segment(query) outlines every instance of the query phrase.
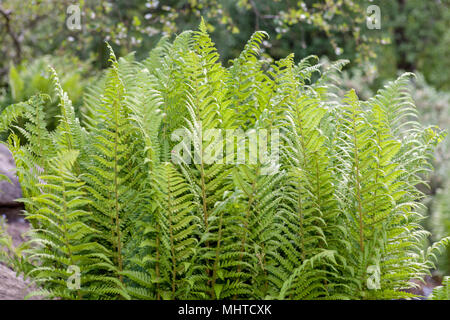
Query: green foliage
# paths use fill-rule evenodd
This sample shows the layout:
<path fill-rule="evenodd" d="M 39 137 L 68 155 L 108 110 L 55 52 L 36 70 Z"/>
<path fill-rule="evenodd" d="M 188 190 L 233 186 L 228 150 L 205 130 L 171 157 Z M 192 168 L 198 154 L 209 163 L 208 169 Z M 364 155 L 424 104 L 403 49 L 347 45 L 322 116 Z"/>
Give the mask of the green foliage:
<path fill-rule="evenodd" d="M 426 196 L 422 201 L 426 206 L 425 211 L 426 220 L 421 223 L 427 230 L 431 231 L 432 237 L 430 240 L 434 241 L 444 236 L 450 235 L 450 228 L 449 219 L 450 209 L 448 179 L 449 170 L 448 163 L 450 157 L 449 148 L 449 140 L 445 139 L 437 148 L 435 152 L 435 157 L 431 160 L 435 171 L 422 175 L 429 187 L 428 189 L 425 185 L 419 185 L 420 189 L 425 192 Z M 435 124 L 446 131 L 450 129 L 448 106 L 450 103 L 450 93 L 447 91 L 438 90 L 432 86 L 427 82 L 422 74 L 418 73 L 415 77 L 411 78 L 408 85 L 412 97 L 416 106 L 419 117 L 424 124 L 430 125 Z M 355 88 L 359 96 L 365 99 L 369 99 L 373 93 L 373 88 L 377 86 L 377 80 L 379 76 L 379 72 L 375 66 L 371 64 L 367 64 L 360 70 L 346 71 L 342 73 L 339 80 L 343 87 L 339 92 L 341 94 L 350 88 Z M 450 251 L 448 251 L 440 260 L 439 265 L 439 269 L 448 275 L 450 268 Z"/>
<path fill-rule="evenodd" d="M 261 44 L 268 34 L 256 32 L 229 68 L 223 67 L 203 20 L 198 31 L 181 33 L 173 42 L 163 39 L 144 62 L 136 62 L 131 56 L 117 60 L 110 48 L 110 67 L 102 79 L 89 90 L 80 123 L 68 97 L 55 74 L 53 80 L 61 115 L 54 131 L 47 128 L 43 107 L 47 97 L 39 94 L 25 102 L 9 106 L 2 114 L 1 131 L 13 127 L 18 116 L 27 118 L 27 127 L 18 129 L 27 141 L 23 145 L 15 133 L 10 134 L 8 142 L 17 164 L 17 173 L 22 186 L 26 219 L 33 224 L 25 262 L 15 267 L 40 286 L 39 294 L 67 299 L 363 299 L 413 298 L 403 290 L 411 287 L 410 279 L 421 278 L 433 268 L 437 252 L 450 240 L 446 237 L 424 251 L 422 245 L 428 234 L 419 225 L 422 193 L 414 186 L 422 182 L 421 174 L 431 169 L 430 158 L 444 134 L 434 127 L 423 127 L 417 122 L 416 111 L 407 88 L 408 74 L 389 84 L 368 101 L 360 101 L 353 89 L 342 98 L 336 95 L 335 75 L 347 62 L 339 61 L 328 68 L 310 64 L 310 57 L 295 65 L 293 55 L 272 63 L 260 58 Z M 250 162 L 253 144 L 242 145 L 247 161 L 241 162 L 235 150 L 240 143 L 239 132 L 259 132 L 268 131 L 267 141 L 276 140 L 278 129 L 279 145 L 271 144 L 265 154 Z M 224 139 L 225 148 L 234 150 L 224 159 L 211 157 L 211 151 L 219 142 L 209 134 L 211 129 L 230 130 L 234 134 Z M 80 288 L 68 287 L 74 265 L 80 270 Z M 193 138 L 193 148 L 183 149 L 184 138 Z"/>
<path fill-rule="evenodd" d="M 18 270 L 24 270 L 28 264 L 24 252 L 28 247 L 28 243 L 23 243 L 16 247 L 14 245 L 12 237 L 9 234 L 7 230 L 7 226 L 5 217 L 1 216 L 0 219 L 0 262 L 10 267 L 14 267 Z"/>
<path fill-rule="evenodd" d="M 378 1 L 382 12 L 382 29 L 393 42 L 380 51 L 378 62 L 383 77 L 392 76 L 396 69 L 400 69 L 409 71 L 420 70 L 430 84 L 440 90 L 450 90 L 450 79 L 447 73 L 440 71 L 448 69 L 449 65 L 450 31 L 450 0 L 444 0 L 437 2 L 425 2 L 418 0 L 399 1 Z M 391 63 L 395 68 L 388 68 Z M 430 21 L 435 22 L 430 25 Z"/>
<path fill-rule="evenodd" d="M 244 0 L 235 1 L 223 0 L 137 0 L 132 2 L 123 0 L 109 1 L 94 0 L 74 2 L 70 0 L 42 0 L 38 3 L 30 0 L 3 2 L 0 6 L 0 26 L 5 32 L 0 33 L 0 41 L 4 44 L 0 50 L 3 59 L 0 63 L 0 85 L 4 86 L 10 63 L 18 64 L 25 60 L 32 61 L 45 54 L 64 53 L 76 56 L 84 60 L 94 57 L 97 69 L 107 66 L 108 52 L 102 41 L 109 41 L 120 56 L 135 51 L 140 59 L 154 46 L 161 36 L 173 35 L 195 27 L 200 17 L 204 17 L 208 29 L 218 41 L 217 45 L 225 62 L 239 55 L 239 48 L 256 30 L 267 30 L 274 44 L 265 43 L 266 58 L 281 58 L 293 51 L 298 57 L 313 54 L 350 59 L 353 63 L 370 60 L 376 62 L 382 72 L 381 77 L 386 80 L 395 77 L 397 69 L 412 71 L 418 70 L 426 76 L 427 81 L 437 88 L 448 90 L 450 83 L 446 72 L 440 72 L 448 69 L 450 29 L 449 0 L 432 1 L 426 2 L 419 0 L 372 1 L 360 0 L 322 1 L 304 0 L 300 1 Z M 381 13 L 381 29 L 371 30 L 366 25 L 369 5 L 379 5 Z M 70 5 L 79 5 L 82 29 L 71 30 L 66 27 L 67 20 L 73 16 L 66 11 Z"/>
<path fill-rule="evenodd" d="M 43 56 L 29 63 L 23 63 L 18 66 L 11 65 L 8 78 L 9 86 L 9 91 L 0 97 L 0 111 L 9 105 L 25 101 L 38 93 L 48 95 L 53 98 L 45 105 L 46 118 L 51 130 L 56 127 L 55 117 L 58 115 L 58 102 L 54 93 L 52 78 L 52 74 L 49 70 L 49 66 L 58 69 L 63 75 L 60 81 L 63 89 L 67 92 L 70 99 L 76 108 L 80 107 L 82 103 L 82 97 L 85 87 L 89 81 L 87 64 L 81 63 L 78 59 L 69 57 L 61 58 L 49 56 Z"/>
<path fill-rule="evenodd" d="M 82 93 L 88 79 L 87 74 L 88 69 L 86 64 L 79 61 L 78 58 L 43 56 L 27 64 L 25 62 L 18 66 L 11 66 L 9 73 L 9 82 L 10 94 L 4 98 L 3 105 L 7 105 L 23 101 L 38 93 L 40 93 L 52 95 L 53 88 L 51 78 L 48 69 L 49 65 L 63 73 L 61 80 L 62 88 L 67 91 L 74 105 L 78 106 L 81 105 Z"/>
<path fill-rule="evenodd" d="M 56 51 L 67 51 L 84 59 L 93 55 L 108 56 L 102 43 L 105 39 L 115 45 L 122 55 L 137 50 L 139 54 L 146 54 L 160 36 L 172 35 L 196 26 L 200 17 L 205 17 L 209 31 L 226 40 L 219 44 L 219 48 L 224 50 L 224 58 L 229 59 L 238 54 L 234 48 L 238 42 L 244 42 L 255 30 L 266 29 L 276 40 L 289 40 L 301 34 L 301 40 L 292 49 L 290 41 L 280 41 L 271 54 L 281 56 L 291 51 L 304 55 L 314 53 L 333 53 L 338 46 L 342 49 L 347 42 L 351 52 L 361 51 L 362 55 L 367 55 L 372 36 L 362 37 L 361 26 L 365 21 L 365 2 L 344 0 L 339 2 L 298 1 L 294 4 L 283 1 L 254 1 L 242 0 L 238 1 L 216 0 L 164 0 L 109 1 L 93 0 L 76 2 L 65 0 L 58 1 L 44 0 L 37 4 L 32 1 L 25 1 L 21 4 L 10 2 L 0 4 L 0 24 L 7 32 L 0 34 L 0 38 L 5 45 L 1 49 L 2 55 L 6 57 L 5 61 L 19 62 L 23 59 L 35 58 L 39 55 L 52 53 Z M 84 28 L 73 30 L 66 28 L 66 20 L 72 16 L 66 11 L 70 5 L 78 5 L 82 14 L 81 23 Z M 234 38 L 224 37 L 232 33 Z M 104 61 L 99 61 L 100 66 L 104 66 Z M 7 67 L 0 64 L 0 70 Z"/>
<path fill-rule="evenodd" d="M 433 291 L 429 298 L 432 300 L 450 300 L 450 277 L 445 277 L 442 283 L 442 286 L 436 287 Z"/>

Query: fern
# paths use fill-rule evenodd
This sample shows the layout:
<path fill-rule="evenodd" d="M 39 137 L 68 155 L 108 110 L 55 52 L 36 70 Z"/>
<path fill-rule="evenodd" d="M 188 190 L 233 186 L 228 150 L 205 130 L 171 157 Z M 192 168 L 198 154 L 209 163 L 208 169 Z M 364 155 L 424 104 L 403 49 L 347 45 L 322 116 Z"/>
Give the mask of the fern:
<path fill-rule="evenodd" d="M 434 288 L 432 293 L 429 298 L 429 299 L 434 300 L 450 300 L 449 277 L 445 277 L 442 283 L 442 286 L 441 286 Z"/>
<path fill-rule="evenodd" d="M 294 55 L 269 63 L 260 58 L 261 45 L 267 34 L 257 31 L 228 68 L 219 63 L 219 55 L 202 22 L 198 31 L 183 32 L 173 42 L 164 37 L 145 60 L 139 62 L 131 55 L 117 59 L 110 47 L 110 67 L 97 82 L 86 90 L 80 117 L 75 111 L 54 70 L 51 76 L 60 115 L 55 129 L 48 128 L 43 106 L 49 97 L 37 95 L 25 102 L 9 106 L 2 113 L 0 131 L 9 131 L 8 145 L 14 156 L 23 193 L 26 217 L 32 224 L 29 242 L 15 252 L 6 238 L 1 242 L 9 247 L 8 262 L 35 282 L 39 288 L 35 294 L 66 299 L 392 299 L 416 297 L 404 291 L 413 284 L 409 280 L 422 278 L 433 268 L 437 255 L 449 242 L 447 237 L 424 250 L 423 243 L 428 234 L 420 227 L 422 193 L 416 188 L 430 169 L 434 149 L 444 136 L 437 127 L 422 127 L 407 88 L 407 74 L 392 82 L 367 101 L 361 101 L 352 89 L 344 98 L 338 95 L 336 75 L 347 62 L 341 61 L 328 65 L 308 56 L 296 65 Z M 74 278 L 73 270 L 79 270 L 80 286 L 72 286 Z"/>

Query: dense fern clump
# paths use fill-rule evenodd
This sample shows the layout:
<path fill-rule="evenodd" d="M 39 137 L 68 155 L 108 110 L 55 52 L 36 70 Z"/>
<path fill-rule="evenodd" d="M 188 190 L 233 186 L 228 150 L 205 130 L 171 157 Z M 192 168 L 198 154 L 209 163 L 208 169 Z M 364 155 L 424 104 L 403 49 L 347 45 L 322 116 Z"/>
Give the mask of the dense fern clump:
<path fill-rule="evenodd" d="M 10 257 L 8 261 L 38 285 L 38 294 L 69 299 L 379 299 L 413 298 L 406 289 L 432 269 L 436 253 L 450 240 L 446 238 L 425 249 L 427 234 L 420 226 L 421 193 L 416 187 L 431 168 L 430 159 L 443 134 L 438 128 L 421 126 L 417 121 L 416 111 L 407 89 L 408 73 L 391 83 L 367 101 L 360 101 L 353 90 L 344 97 L 337 96 L 335 77 L 346 61 L 339 61 L 325 69 L 309 57 L 296 64 L 292 55 L 272 63 L 259 58 L 261 42 L 268 36 L 263 32 L 255 32 L 241 54 L 226 67 L 219 63 L 219 56 L 202 22 L 199 31 L 182 33 L 172 42 L 163 38 L 146 60 L 137 63 L 132 56 L 117 59 L 110 50 L 111 66 L 100 80 L 86 91 L 81 122 L 53 70 L 53 82 L 60 109 L 59 123 L 55 130 L 48 131 L 43 106 L 48 96 L 38 94 L 26 102 L 9 106 L 1 115 L 0 130 L 12 132 L 7 141 L 17 163 L 17 174 L 22 185 L 26 219 L 31 223 L 30 240 L 20 251 L 20 257 Z M 257 158 L 253 158 L 255 145 L 241 141 L 252 134 L 259 135 L 259 146 L 272 142 Z M 27 119 L 25 128 L 15 126 L 19 119 Z M 16 136 L 17 132 L 27 139 L 25 144 Z"/>

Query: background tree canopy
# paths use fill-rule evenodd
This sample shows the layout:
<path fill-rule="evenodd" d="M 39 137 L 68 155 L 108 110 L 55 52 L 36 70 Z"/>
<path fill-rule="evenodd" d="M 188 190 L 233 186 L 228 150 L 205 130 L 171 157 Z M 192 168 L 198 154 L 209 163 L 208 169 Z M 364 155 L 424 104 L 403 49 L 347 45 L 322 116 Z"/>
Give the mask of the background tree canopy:
<path fill-rule="evenodd" d="M 218 49 L 225 62 L 235 57 L 255 30 L 266 30 L 271 37 L 270 46 L 266 48 L 267 54 L 275 58 L 281 58 L 292 52 L 299 58 L 314 54 L 319 56 L 326 55 L 332 60 L 339 58 L 350 59 L 353 67 L 367 60 L 375 62 L 385 80 L 396 75 L 398 69 L 409 71 L 420 70 L 428 81 L 439 89 L 450 89 L 450 79 L 448 73 L 438 71 L 448 69 L 449 59 L 450 23 L 449 0 L 433 0 L 429 1 L 411 0 L 381 1 L 342 0 L 338 1 L 324 0 L 320 1 L 242 0 L 175 0 L 99 1 L 40 0 L 36 1 L 0 1 L 0 35 L 2 60 L 0 64 L 1 82 L 5 85 L 7 72 L 11 63 L 17 64 L 25 60 L 31 60 L 48 53 L 55 55 L 72 54 L 84 59 L 92 58 L 93 68 L 107 67 L 107 56 L 104 41 L 110 42 L 114 49 L 124 55 L 131 51 L 136 51 L 138 57 L 153 47 L 161 36 L 174 34 L 187 29 L 193 29 L 198 25 L 201 15 L 206 19 L 208 30 L 216 40 Z M 72 4 L 80 5 L 82 30 L 71 31 L 66 27 L 67 7 Z M 374 4 L 381 8 L 381 29 L 369 30 L 366 25 L 367 7 Z"/>

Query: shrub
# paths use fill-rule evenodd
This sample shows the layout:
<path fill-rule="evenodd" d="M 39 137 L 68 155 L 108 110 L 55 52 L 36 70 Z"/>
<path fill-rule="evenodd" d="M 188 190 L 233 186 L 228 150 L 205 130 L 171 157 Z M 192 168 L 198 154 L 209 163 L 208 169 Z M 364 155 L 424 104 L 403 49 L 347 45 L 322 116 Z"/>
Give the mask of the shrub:
<path fill-rule="evenodd" d="M 25 261 L 17 267 L 42 288 L 37 294 L 68 299 L 187 299 L 386 299 L 415 297 L 404 290 L 413 285 L 409 280 L 423 277 L 432 267 L 436 252 L 450 239 L 446 238 L 426 249 L 421 246 L 428 234 L 418 225 L 421 193 L 415 186 L 422 182 L 420 174 L 431 169 L 429 162 L 435 147 L 444 135 L 437 128 L 420 126 L 416 119 L 416 111 L 406 88 L 408 74 L 391 83 L 367 101 L 360 101 L 353 90 L 342 99 L 335 95 L 334 74 L 346 63 L 340 60 L 324 71 L 309 57 L 295 64 L 292 55 L 270 64 L 259 58 L 260 45 L 267 34 L 257 31 L 228 69 L 218 63 L 219 56 L 202 22 L 199 31 L 182 33 L 172 43 L 165 39 L 140 63 L 110 54 L 111 66 L 102 81 L 91 91 L 85 102 L 88 119 L 81 126 L 68 97 L 54 72 L 53 79 L 61 114 L 58 126 L 52 132 L 46 129 L 43 107 L 45 96 L 34 96 L 28 102 L 9 106 L 2 115 L 1 129 L 8 129 L 19 116 L 26 117 L 30 124 L 20 130 L 28 141 L 22 145 L 14 132 L 9 136 L 8 145 L 14 155 L 23 192 L 25 215 L 32 225 Z M 211 161 L 211 149 L 236 148 L 241 142 L 233 136 L 224 138 L 224 147 L 210 129 L 241 130 L 250 134 L 269 132 L 258 141 L 274 141 L 262 156 L 250 161 L 254 144 L 243 144 L 247 161 L 239 163 L 233 151 L 231 161 Z M 189 156 L 186 140 L 194 139 L 194 147 Z M 316 82 L 309 79 L 318 72 L 320 76 Z M 80 286 L 74 279 L 79 274 Z"/>

